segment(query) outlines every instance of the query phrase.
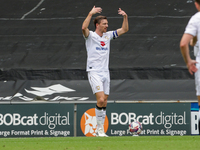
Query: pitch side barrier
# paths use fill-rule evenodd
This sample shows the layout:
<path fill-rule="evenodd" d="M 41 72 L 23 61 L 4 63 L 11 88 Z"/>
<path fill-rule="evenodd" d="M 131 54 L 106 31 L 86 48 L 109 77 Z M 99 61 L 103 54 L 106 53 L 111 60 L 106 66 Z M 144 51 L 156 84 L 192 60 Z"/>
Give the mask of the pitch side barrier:
<path fill-rule="evenodd" d="M 15 137 L 58 137 L 95 136 L 96 124 L 95 110 L 94 108 L 96 101 L 79 102 L 75 101 L 69 102 L 20 102 L 2 103 L 0 106 L 1 111 L 0 116 L 0 137 L 4 138 Z M 143 126 L 143 130 L 140 136 L 156 136 L 169 135 L 171 136 L 176 135 L 180 136 L 187 135 L 194 135 L 198 134 L 197 126 L 198 122 L 198 106 L 197 101 L 193 100 L 191 101 L 141 101 L 131 101 L 127 102 L 121 101 L 108 101 L 107 114 L 105 121 L 104 129 L 109 136 L 132 136 L 128 129 L 128 126 L 130 122 L 137 120 L 141 122 Z"/>
<path fill-rule="evenodd" d="M 0 137 L 49 137 L 86 136 L 94 136 L 96 128 L 96 120 L 94 108 L 96 103 L 96 97 L 91 93 L 91 88 L 87 80 L 24 80 L 8 81 L 0 81 L 0 133 Z M 131 121 L 138 120 L 143 124 L 144 128 L 140 136 L 147 135 L 187 135 L 196 134 L 197 130 L 197 108 L 191 113 L 192 104 L 197 102 L 195 95 L 194 84 L 194 80 L 111 80 L 111 94 L 109 97 L 107 109 L 107 118 L 105 124 L 105 130 L 109 136 L 132 136 L 128 131 L 128 126 Z"/>
<path fill-rule="evenodd" d="M 91 91 L 91 88 L 87 80 L 8 80 L 0 81 L 0 103 L 21 102 L 59 102 L 59 101 L 63 102 L 78 101 L 76 102 L 89 101 L 96 101 L 96 98 Z M 171 79 L 167 80 L 149 80 L 137 80 L 122 79 L 118 80 L 111 80 L 110 91 L 110 95 L 108 101 L 112 100 L 119 101 L 147 101 L 170 101 L 172 100 L 189 101 L 193 99 L 196 100 L 195 91 L 195 85 L 194 80 L 190 79 L 186 80 L 186 79 L 175 80 Z"/>

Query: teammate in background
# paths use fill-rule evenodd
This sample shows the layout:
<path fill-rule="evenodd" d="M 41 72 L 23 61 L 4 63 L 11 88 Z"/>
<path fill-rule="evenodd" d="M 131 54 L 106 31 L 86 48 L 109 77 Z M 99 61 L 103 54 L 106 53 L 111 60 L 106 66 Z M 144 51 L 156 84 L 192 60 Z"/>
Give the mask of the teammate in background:
<path fill-rule="evenodd" d="M 190 41 L 190 45 L 194 47 L 194 55 L 196 58 L 199 51 L 199 43 L 197 39 L 197 36 L 193 37 Z M 199 97 L 200 95 L 197 94 L 198 99 L 199 111 L 199 125 L 198 127 L 199 131 L 199 135 L 200 133 L 200 98 Z M 197 85 L 197 79 L 198 81 L 199 76 L 200 72 L 199 74 L 200 69 L 198 69 L 198 70 L 195 74 L 195 81 Z M 197 90 L 197 86 L 196 87 L 196 92 Z"/>
<path fill-rule="evenodd" d="M 187 66 L 188 70 L 192 76 L 194 72 L 195 73 L 195 77 L 196 93 L 198 100 L 199 109 L 200 107 L 200 63 L 197 62 L 200 62 L 200 53 L 198 49 L 196 56 L 196 60 L 192 60 L 190 56 L 189 49 L 189 42 L 190 44 L 191 40 L 195 40 L 195 36 L 197 36 L 197 39 L 200 39 L 200 25 L 199 27 L 200 21 L 200 0 L 195 0 L 195 6 L 198 11 L 197 13 L 192 16 L 187 25 L 184 33 L 180 42 L 180 47 L 182 55 Z M 200 119 L 200 110 L 199 111 L 199 121 Z M 194 41 L 193 43 L 195 43 Z M 200 123 L 200 121 L 198 122 Z M 200 126 L 200 124 L 198 125 Z M 199 45 L 198 46 L 199 48 Z"/>
<path fill-rule="evenodd" d="M 103 11 L 101 7 L 96 7 L 94 6 L 84 21 L 82 25 L 82 32 L 85 39 L 85 43 L 87 52 L 87 66 L 86 70 L 88 73 L 88 79 L 92 89 L 93 93 L 96 96 L 97 102 L 95 110 L 97 123 L 97 129 L 96 136 L 104 137 L 108 137 L 107 136 L 104 131 L 104 124 L 106 113 L 107 99 L 109 95 L 110 89 L 110 75 L 108 66 L 109 66 L 110 41 L 110 40 L 115 39 L 119 36 L 125 33 L 129 30 L 128 21 L 128 17 L 126 13 L 120 8 L 119 7 L 118 14 L 119 14 L 123 16 L 123 20 L 122 27 L 114 31 L 107 31 L 108 26 L 108 22 L 106 17 L 104 16 L 97 16 L 94 20 L 95 32 L 89 30 L 88 27 L 90 23 L 92 16 Z"/>

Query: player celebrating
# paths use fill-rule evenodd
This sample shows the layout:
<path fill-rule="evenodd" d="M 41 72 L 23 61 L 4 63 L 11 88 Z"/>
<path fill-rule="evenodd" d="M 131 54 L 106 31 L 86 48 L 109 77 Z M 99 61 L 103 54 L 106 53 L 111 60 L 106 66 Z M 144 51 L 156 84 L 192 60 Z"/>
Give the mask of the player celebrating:
<path fill-rule="evenodd" d="M 194 72 L 195 73 L 195 77 L 196 93 L 198 100 L 199 109 L 200 107 L 200 63 L 196 63 L 199 62 L 200 62 L 200 53 L 198 49 L 196 56 L 196 60 L 192 60 L 189 53 L 189 45 L 190 41 L 194 38 L 194 40 L 196 35 L 198 40 L 199 38 L 200 40 L 200 25 L 199 27 L 200 21 L 200 0 L 195 0 L 195 4 L 196 8 L 198 11 L 197 13 L 193 15 L 187 25 L 184 33 L 181 40 L 180 45 L 181 52 L 188 69 L 188 70 L 192 76 Z M 200 110 L 199 111 L 199 121 L 200 119 Z M 199 48 L 199 45 L 198 46 Z"/>
<path fill-rule="evenodd" d="M 97 102 L 95 110 L 97 123 L 97 129 L 96 136 L 104 137 L 108 137 L 107 136 L 104 131 L 104 122 L 106 114 L 107 99 L 110 91 L 110 76 L 108 66 L 109 62 L 110 44 L 110 40 L 114 39 L 121 35 L 125 33 L 129 30 L 128 21 L 128 17 L 126 13 L 120 8 L 119 7 L 118 14 L 119 14 L 123 16 L 123 20 L 122 27 L 114 31 L 107 31 L 108 26 L 108 22 L 106 17 L 104 16 L 98 16 L 94 19 L 95 31 L 95 32 L 89 30 L 88 27 L 90 23 L 92 16 L 103 11 L 101 7 L 96 7 L 94 6 L 84 21 L 82 25 L 82 31 L 86 42 L 85 42 L 87 53 L 87 66 L 86 70 L 88 73 L 88 79 L 92 89 L 93 93 L 96 96 Z"/>

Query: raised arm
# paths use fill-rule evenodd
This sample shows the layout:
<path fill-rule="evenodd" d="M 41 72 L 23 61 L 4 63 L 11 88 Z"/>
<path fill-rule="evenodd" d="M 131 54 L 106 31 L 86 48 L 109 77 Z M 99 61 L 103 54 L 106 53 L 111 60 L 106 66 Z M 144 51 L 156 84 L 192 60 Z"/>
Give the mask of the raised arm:
<path fill-rule="evenodd" d="M 101 7 L 96 7 L 94 6 L 91 11 L 90 11 L 88 15 L 84 21 L 82 25 L 82 31 L 83 35 L 87 38 L 89 35 L 89 31 L 88 27 L 90 23 L 92 16 L 97 13 L 101 13 L 102 11 Z"/>
<path fill-rule="evenodd" d="M 186 34 L 183 34 L 180 44 L 180 47 L 183 58 L 187 66 L 188 70 L 189 71 L 191 75 L 195 72 L 197 71 L 197 69 L 195 65 L 197 63 L 196 61 L 191 59 L 189 52 L 189 45 L 190 41 L 193 37 L 192 35 L 188 34 L 184 33 Z"/>
<path fill-rule="evenodd" d="M 119 36 L 125 33 L 129 30 L 128 19 L 128 17 L 126 13 L 122 10 L 120 9 L 122 8 L 119 8 L 118 13 L 119 14 L 123 16 L 123 20 L 122 27 L 118 29 L 117 28 L 117 32 L 118 36 Z"/>

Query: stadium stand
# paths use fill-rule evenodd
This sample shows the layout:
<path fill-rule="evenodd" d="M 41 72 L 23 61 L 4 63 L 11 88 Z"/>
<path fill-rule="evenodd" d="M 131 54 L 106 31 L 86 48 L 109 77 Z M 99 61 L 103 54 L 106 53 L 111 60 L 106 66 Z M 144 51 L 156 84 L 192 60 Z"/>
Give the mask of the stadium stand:
<path fill-rule="evenodd" d="M 2 85 L 6 82 L 11 82 L 21 80 L 31 81 L 44 80 L 52 81 L 59 80 L 76 80 L 76 82 L 83 81 L 85 85 L 87 80 L 87 75 L 85 71 L 86 61 L 86 53 L 83 36 L 81 30 L 82 23 L 88 13 L 94 5 L 102 7 L 103 9 L 102 15 L 107 15 L 109 23 L 109 30 L 114 30 L 121 27 L 122 17 L 116 13 L 119 7 L 126 11 L 129 17 L 129 32 L 111 42 L 110 66 L 111 76 L 111 91 L 115 96 L 111 97 L 112 100 L 178 100 L 195 100 L 195 95 L 194 82 L 193 77 L 188 72 L 180 52 L 179 45 L 180 40 L 189 19 L 196 11 L 192 0 L 167 0 L 169 1 L 157 0 L 152 1 L 144 0 L 125 1 L 119 0 L 98 1 L 94 0 L 36 0 L 27 1 L 21 0 L 2 0 L 0 3 L 0 21 L 1 25 L 0 30 L 0 80 Z M 119 94 L 116 88 L 120 88 L 123 94 Z M 9 84 L 6 89 L 13 88 L 12 84 Z M 89 27 L 93 31 L 94 29 L 92 22 Z M 17 94 L 14 89 L 11 95 Z M 0 93 L 2 93 L 3 88 L 0 88 Z M 193 52 L 191 48 L 191 54 L 193 57 Z M 90 87 L 88 92 L 91 94 Z M 119 80 L 121 84 L 117 84 Z"/>

